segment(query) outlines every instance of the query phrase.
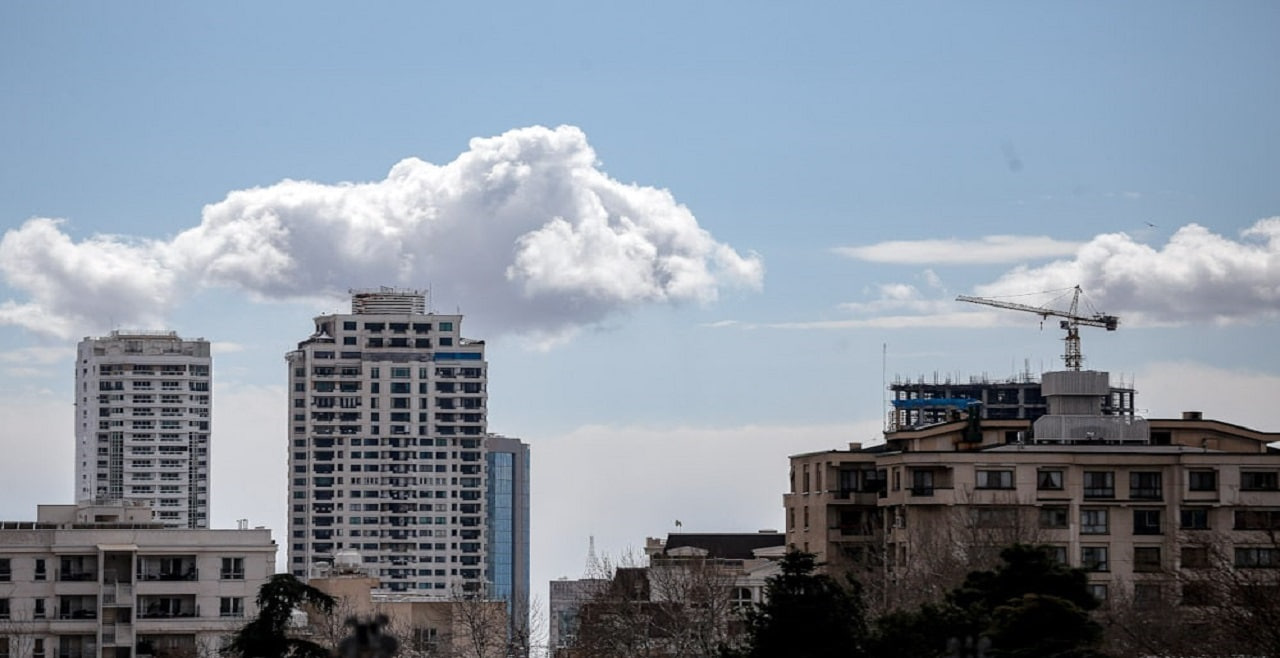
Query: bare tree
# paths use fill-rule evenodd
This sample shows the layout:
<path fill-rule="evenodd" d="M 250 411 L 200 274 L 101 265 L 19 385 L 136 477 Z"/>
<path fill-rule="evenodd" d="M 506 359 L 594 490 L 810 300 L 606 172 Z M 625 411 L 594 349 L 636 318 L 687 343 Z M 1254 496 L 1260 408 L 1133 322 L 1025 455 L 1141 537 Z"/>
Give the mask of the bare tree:
<path fill-rule="evenodd" d="M 851 574 L 863 584 L 870 609 L 913 609 L 922 604 L 939 601 L 951 590 L 958 586 L 971 571 L 991 568 L 998 564 L 1001 550 L 1015 544 L 1037 545 L 1044 541 L 1038 508 L 1021 504 L 1013 492 L 984 492 L 986 500 L 977 501 L 974 490 L 960 489 L 955 491 L 956 504 L 936 507 L 913 506 L 888 509 L 885 521 L 889 534 L 881 570 L 870 565 Z"/>
<path fill-rule="evenodd" d="M 546 613 L 541 599 L 536 596 L 526 603 L 513 602 L 511 607 L 510 632 L 508 640 L 508 656 L 515 658 L 529 658 L 537 648 L 545 645 L 547 632 L 546 623 Z"/>
<path fill-rule="evenodd" d="M 588 596 L 579 613 L 577 631 L 570 654 L 574 656 L 660 656 L 674 658 L 706 658 L 719 655 L 722 648 L 736 646 L 742 640 L 745 626 L 734 599 L 734 586 L 742 566 L 735 561 L 720 560 L 701 555 L 655 556 L 649 567 L 633 566 L 614 567 L 607 561 L 602 562 L 596 574 L 598 585 Z M 633 562 L 631 558 L 624 558 L 624 563 Z"/>
<path fill-rule="evenodd" d="M 655 625 L 669 644 L 671 655 L 691 658 L 716 656 L 723 646 L 735 646 L 741 642 L 745 629 L 739 610 L 735 607 L 733 595 L 737 572 L 723 561 L 699 556 L 675 558 L 655 558 L 647 572 L 653 601 L 678 604 L 671 614 L 655 616 Z"/>
<path fill-rule="evenodd" d="M 34 655 L 38 639 L 43 636 L 40 632 L 41 624 L 33 619 L 18 615 L 15 611 L 8 619 L 0 620 L 0 645 L 7 645 L 7 657 L 12 658 L 30 658 Z"/>
<path fill-rule="evenodd" d="M 475 592 L 456 590 L 450 598 L 454 644 L 458 658 L 491 658 L 506 655 L 508 628 L 507 606 L 504 600 L 491 598 L 482 590 Z"/>
<path fill-rule="evenodd" d="M 1210 531 L 1182 531 L 1177 569 L 1169 568 L 1116 588 L 1121 594 L 1111 597 L 1103 614 L 1109 651 L 1116 656 L 1186 655 L 1207 656 L 1280 655 L 1280 542 L 1274 530 L 1264 530 L 1244 541 L 1242 536 Z"/>

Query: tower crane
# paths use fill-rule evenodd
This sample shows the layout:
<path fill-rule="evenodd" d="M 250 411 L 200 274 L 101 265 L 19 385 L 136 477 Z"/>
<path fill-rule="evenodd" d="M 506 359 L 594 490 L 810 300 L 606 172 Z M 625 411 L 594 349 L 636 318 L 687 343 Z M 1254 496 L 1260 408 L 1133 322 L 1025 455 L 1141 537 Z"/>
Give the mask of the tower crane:
<path fill-rule="evenodd" d="M 958 295 L 957 300 L 1000 308 L 1030 312 L 1040 315 L 1043 320 L 1052 316 L 1061 318 L 1060 328 L 1066 330 L 1064 361 L 1067 368 L 1073 371 L 1080 371 L 1083 361 L 1078 330 L 1080 326 L 1102 327 L 1109 331 L 1116 331 L 1119 321 L 1117 316 L 1096 313 L 1086 316 L 1078 314 L 1079 297 L 1083 292 L 1078 284 L 1074 290 L 1069 310 L 1061 310 L 1015 303 L 980 297 Z"/>

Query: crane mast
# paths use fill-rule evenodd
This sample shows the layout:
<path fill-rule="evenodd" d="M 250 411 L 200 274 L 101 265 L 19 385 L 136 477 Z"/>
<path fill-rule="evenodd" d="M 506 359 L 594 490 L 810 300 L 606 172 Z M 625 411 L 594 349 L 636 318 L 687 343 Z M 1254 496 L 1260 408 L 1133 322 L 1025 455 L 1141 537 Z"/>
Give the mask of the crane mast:
<path fill-rule="evenodd" d="M 1044 319 L 1051 317 L 1061 318 L 1060 328 L 1066 331 L 1065 344 L 1063 359 L 1068 370 L 1080 371 L 1083 361 L 1083 357 L 1080 344 L 1079 331 L 1080 326 L 1102 327 L 1109 331 L 1115 331 L 1120 320 L 1116 316 L 1097 313 L 1085 317 L 1078 313 L 1079 300 L 1082 290 L 1078 284 L 1074 288 L 1070 308 L 1066 311 L 1043 307 L 1027 305 L 980 297 L 958 295 L 957 300 L 1005 309 L 1029 312 L 1039 315 Z"/>

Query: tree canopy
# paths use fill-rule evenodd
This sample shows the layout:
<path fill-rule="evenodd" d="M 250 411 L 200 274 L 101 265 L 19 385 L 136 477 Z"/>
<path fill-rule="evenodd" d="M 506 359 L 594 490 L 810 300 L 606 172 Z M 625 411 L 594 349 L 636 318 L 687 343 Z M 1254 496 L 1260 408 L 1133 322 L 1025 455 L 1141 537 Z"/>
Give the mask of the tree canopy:
<path fill-rule="evenodd" d="M 305 639 L 291 636 L 288 627 L 294 610 L 306 605 L 327 613 L 332 610 L 336 600 L 327 594 L 300 581 L 290 574 L 276 574 L 259 588 L 257 597 L 258 615 L 236 633 L 224 652 L 248 658 L 329 658 L 330 653 L 327 648 Z"/>
<path fill-rule="evenodd" d="M 826 574 L 816 573 L 815 555 L 792 551 L 780 561 L 781 573 L 767 580 L 765 600 L 747 614 L 748 637 L 746 646 L 739 652 L 727 652 L 727 655 L 754 658 L 789 656 L 796 658 L 816 658 L 860 656 L 864 654 L 867 633 L 860 585 L 851 579 L 844 585 Z"/>

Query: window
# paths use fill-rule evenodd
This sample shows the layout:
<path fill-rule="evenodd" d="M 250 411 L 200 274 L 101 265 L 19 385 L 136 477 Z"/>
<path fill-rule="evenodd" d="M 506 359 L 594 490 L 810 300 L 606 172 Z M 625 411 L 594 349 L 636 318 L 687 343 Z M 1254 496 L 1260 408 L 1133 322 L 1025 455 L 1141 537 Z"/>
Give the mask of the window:
<path fill-rule="evenodd" d="M 1217 475 L 1216 471 L 1210 470 L 1194 470 L 1188 472 L 1188 487 L 1190 491 L 1216 491 L 1217 487 Z"/>
<path fill-rule="evenodd" d="M 1065 566 L 1068 565 L 1067 551 L 1067 547 L 1050 545 L 1051 546 L 1045 546 L 1044 549 L 1049 557 L 1057 563 Z"/>
<path fill-rule="evenodd" d="M 1108 510 L 1104 509 L 1081 509 L 1080 513 L 1081 517 L 1081 523 L 1080 534 L 1107 534 L 1109 531 L 1109 525 Z"/>
<path fill-rule="evenodd" d="M 32 651 L 32 658 L 44 658 L 45 654 L 45 642 L 44 638 L 34 638 L 32 641 L 33 646 Z"/>
<path fill-rule="evenodd" d="M 1183 584 L 1181 592 L 1181 605 L 1190 606 L 1201 606 L 1210 605 L 1213 601 L 1214 597 L 1213 588 L 1210 583 L 1202 581 L 1191 581 Z"/>
<path fill-rule="evenodd" d="M 1160 548 L 1152 546 L 1136 546 L 1134 550 L 1133 570 L 1136 572 L 1156 572 L 1161 570 L 1161 561 Z"/>
<path fill-rule="evenodd" d="M 0 600 L 0 620 L 6 620 L 10 618 L 10 601 L 7 597 Z"/>
<path fill-rule="evenodd" d="M 440 322 L 438 325 L 438 330 L 444 332 L 449 332 L 453 330 L 453 322 Z"/>
<path fill-rule="evenodd" d="M 244 617 L 244 599 L 240 597 L 220 597 L 220 617 Z"/>
<path fill-rule="evenodd" d="M 1209 529 L 1208 512 L 1208 508 L 1192 508 L 1182 508 L 1180 511 L 1180 525 L 1182 529 L 1189 530 L 1202 530 Z"/>
<path fill-rule="evenodd" d="M 1134 604 L 1139 608 L 1148 608 L 1159 604 L 1163 598 L 1163 590 L 1160 585 L 1151 583 L 1138 583 L 1134 585 Z"/>
<path fill-rule="evenodd" d="M 1064 479 L 1062 470 L 1040 470 L 1037 474 L 1037 488 L 1040 490 L 1062 490 Z"/>
<path fill-rule="evenodd" d="M 1107 586 L 1103 584 L 1088 584 L 1088 590 L 1091 595 L 1100 602 L 1106 602 L 1108 593 Z"/>
<path fill-rule="evenodd" d="M 1273 471 L 1242 471 L 1240 475 L 1241 477 L 1241 490 L 1264 491 L 1274 491 L 1280 489 L 1280 483 L 1277 478 L 1277 472 Z"/>
<path fill-rule="evenodd" d="M 0 582 L 7 582 L 11 581 L 11 567 L 9 558 L 0 558 Z"/>
<path fill-rule="evenodd" d="M 1109 571 L 1108 552 L 1108 547 L 1092 546 L 1082 547 L 1081 568 L 1087 571 L 1105 572 Z"/>
<path fill-rule="evenodd" d="M 1068 527 L 1068 508 L 1064 507 L 1042 507 L 1039 512 L 1040 528 L 1064 528 Z"/>
<path fill-rule="evenodd" d="M 1083 494 L 1085 498 L 1114 498 L 1114 473 L 1109 471 L 1085 471 L 1083 474 L 1083 481 L 1084 489 Z"/>
<path fill-rule="evenodd" d="M 918 496 L 931 495 L 934 493 L 934 486 L 933 471 L 927 470 L 912 470 L 912 484 L 911 493 Z"/>
<path fill-rule="evenodd" d="M 1187 569 L 1201 569 L 1210 567 L 1209 549 L 1205 546 L 1185 546 L 1181 548 L 1180 560 L 1182 568 Z"/>
<path fill-rule="evenodd" d="M 1280 529 L 1280 510 L 1235 510 L 1234 515 L 1234 530 L 1267 530 Z"/>
<path fill-rule="evenodd" d="M 1161 534 L 1161 511 L 1156 509 L 1140 509 L 1133 512 L 1133 533 L 1136 535 L 1156 535 Z"/>
<path fill-rule="evenodd" d="M 978 470 L 976 474 L 976 487 L 980 489 L 1010 489 L 1014 488 L 1013 471 L 1005 470 Z"/>
<path fill-rule="evenodd" d="M 973 520 L 976 528 L 1010 528 L 1017 526 L 1017 510 L 1013 508 L 1002 507 L 988 508 L 980 507 L 973 511 Z"/>
<path fill-rule="evenodd" d="M 35 599 L 34 604 L 34 612 L 33 617 L 37 619 L 44 619 L 46 614 L 45 601 L 42 599 Z"/>
<path fill-rule="evenodd" d="M 244 559 L 240 557 L 223 557 L 221 561 L 220 578 L 226 580 L 244 580 Z"/>
<path fill-rule="evenodd" d="M 1280 549 L 1269 547 L 1236 547 L 1234 555 L 1235 559 L 1234 563 L 1237 568 L 1273 568 L 1280 567 Z"/>
<path fill-rule="evenodd" d="M 1162 500 L 1162 472 L 1130 472 L 1130 499 Z"/>
<path fill-rule="evenodd" d="M 47 575 L 45 558 L 37 558 L 35 561 L 35 565 L 34 580 L 39 581 L 45 580 Z"/>

